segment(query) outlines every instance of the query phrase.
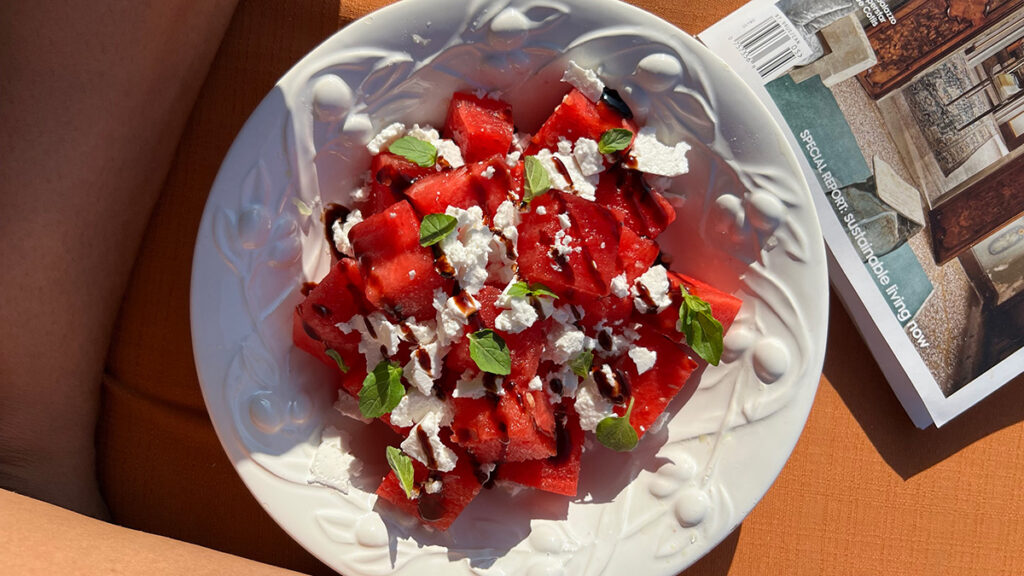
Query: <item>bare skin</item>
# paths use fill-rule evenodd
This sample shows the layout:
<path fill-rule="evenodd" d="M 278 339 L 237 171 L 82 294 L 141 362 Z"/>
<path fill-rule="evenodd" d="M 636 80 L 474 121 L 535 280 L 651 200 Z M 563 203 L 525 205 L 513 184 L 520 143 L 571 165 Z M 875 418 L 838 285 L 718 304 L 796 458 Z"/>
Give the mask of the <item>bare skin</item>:
<path fill-rule="evenodd" d="M 96 479 L 94 440 L 101 376 L 115 318 L 150 213 L 167 172 L 185 122 L 231 16 L 236 0 L 108 0 L 101 3 L 76 3 L 50 0 L 0 2 L 0 191 L 0 342 L 0 487 L 96 517 L 107 516 Z"/>
<path fill-rule="evenodd" d="M 91 519 L 42 502 L 0 490 L 0 556 L 3 560 L 3 574 L 19 575 L 142 574 L 149 576 L 205 575 L 284 576 L 296 573 L 170 539 L 131 530 Z"/>

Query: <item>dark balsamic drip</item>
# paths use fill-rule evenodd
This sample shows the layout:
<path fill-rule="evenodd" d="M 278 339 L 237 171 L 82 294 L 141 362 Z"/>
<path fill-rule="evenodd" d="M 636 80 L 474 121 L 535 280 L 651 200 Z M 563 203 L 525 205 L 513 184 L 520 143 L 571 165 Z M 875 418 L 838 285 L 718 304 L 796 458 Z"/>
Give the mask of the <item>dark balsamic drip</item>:
<path fill-rule="evenodd" d="M 552 378 L 549 382 L 549 387 L 553 394 L 561 395 L 564 389 L 564 385 L 561 379 L 557 378 Z"/>
<path fill-rule="evenodd" d="M 363 316 L 363 322 L 365 327 L 367 331 L 373 339 L 377 339 L 378 337 L 376 332 L 372 325 L 366 316 Z"/>
<path fill-rule="evenodd" d="M 633 119 L 633 114 L 630 108 L 621 97 L 617 90 L 605 87 L 602 93 L 601 101 L 618 112 L 624 119 Z"/>
<path fill-rule="evenodd" d="M 384 358 L 388 358 L 388 352 L 386 346 L 382 345 L 380 347 L 380 355 Z"/>
<path fill-rule="evenodd" d="M 643 313 L 652 313 L 657 311 L 658 306 L 652 297 L 647 287 L 642 282 L 638 282 L 636 285 L 637 292 L 639 297 L 647 309 Z"/>
<path fill-rule="evenodd" d="M 555 413 L 555 424 L 556 454 L 548 459 L 549 463 L 554 464 L 564 463 L 569 457 L 571 453 L 571 439 L 567 428 L 568 418 L 567 414 L 561 410 Z"/>
<path fill-rule="evenodd" d="M 437 463 L 433 448 L 427 433 L 423 430 L 421 426 L 417 426 L 417 439 L 424 454 L 427 460 L 426 464 L 428 469 L 433 470 L 437 470 Z"/>
<path fill-rule="evenodd" d="M 442 253 L 439 246 L 436 243 L 433 247 L 432 245 L 435 262 L 435 269 L 440 276 L 449 279 L 454 278 L 456 272 L 446 255 Z"/>
<path fill-rule="evenodd" d="M 568 266 L 569 262 L 565 255 L 564 255 L 555 248 L 553 246 L 549 252 L 550 257 L 554 260 L 556 264 L 564 269 Z"/>
<path fill-rule="evenodd" d="M 429 373 L 432 373 L 432 365 L 429 353 L 422 348 L 416 348 L 415 355 L 417 363 L 421 369 Z"/>
<path fill-rule="evenodd" d="M 592 371 L 592 375 L 598 387 L 599 392 L 607 399 L 615 404 L 621 405 L 625 404 L 626 399 L 629 395 L 629 388 L 625 375 L 618 370 L 614 370 L 611 379 L 603 369 L 597 369 Z"/>
<path fill-rule="evenodd" d="M 474 299 L 466 291 L 462 291 L 453 296 L 454 303 L 457 309 L 467 318 L 473 315 L 478 311 L 478 307 Z"/>
<path fill-rule="evenodd" d="M 322 339 L 306 321 L 302 319 L 302 325 L 303 329 L 307 336 L 308 336 L 315 341 L 321 341 Z"/>
<path fill-rule="evenodd" d="M 611 335 L 608 330 L 601 330 L 598 334 L 598 343 L 603 350 L 607 351 L 611 351 L 613 347 L 613 340 Z"/>
<path fill-rule="evenodd" d="M 331 314 L 331 310 L 325 306 L 319 303 L 315 303 L 311 305 L 313 309 L 316 314 L 324 318 L 328 318 Z"/>
<path fill-rule="evenodd" d="M 495 400 L 497 400 L 502 383 L 498 376 L 489 372 L 485 372 L 482 376 L 483 385 L 487 393 L 487 395 Z"/>
<path fill-rule="evenodd" d="M 409 178 L 393 167 L 388 167 L 378 171 L 375 176 L 375 180 L 380 184 L 390 187 L 396 194 L 401 194 L 412 185 L 414 180 Z"/>
<path fill-rule="evenodd" d="M 435 384 L 433 387 L 434 396 L 440 400 L 446 400 L 447 394 L 445 390 L 441 385 Z"/>
<path fill-rule="evenodd" d="M 435 163 L 443 169 L 451 168 L 451 164 L 447 161 L 448 160 L 439 154 L 436 158 Z"/>
<path fill-rule="evenodd" d="M 326 240 L 333 257 L 337 260 L 347 257 L 338 251 L 333 238 L 333 226 L 336 221 L 344 222 L 351 210 L 337 203 L 329 203 L 325 209 L 322 215 Z"/>
<path fill-rule="evenodd" d="M 570 304 L 569 308 L 574 318 L 575 322 L 580 322 L 582 319 L 582 314 L 577 310 L 576 305 Z"/>
<path fill-rule="evenodd" d="M 317 287 L 317 283 L 311 282 L 304 282 L 300 288 L 300 292 L 303 296 L 307 296 Z"/>
<path fill-rule="evenodd" d="M 529 298 L 529 302 L 531 306 L 535 311 L 537 313 L 538 319 L 542 320 L 546 318 L 541 301 L 536 295 L 531 294 Z"/>
<path fill-rule="evenodd" d="M 559 172 L 565 179 L 568 183 L 571 188 L 574 184 L 571 176 L 561 159 L 556 156 L 551 156 L 552 159 L 556 167 Z"/>
<path fill-rule="evenodd" d="M 443 485 L 442 490 L 432 494 L 427 493 L 425 489 L 420 489 L 420 496 L 417 507 L 417 511 L 421 519 L 430 522 L 439 520 L 443 518 L 445 514 L 444 502 L 442 497 Z M 425 483 L 438 482 L 442 481 L 441 475 L 433 470 L 428 476 Z"/>
<path fill-rule="evenodd" d="M 506 237 L 498 230 L 492 228 L 492 233 L 496 235 L 505 246 L 505 255 L 507 259 L 515 261 L 517 257 L 516 246 L 510 239 Z"/>

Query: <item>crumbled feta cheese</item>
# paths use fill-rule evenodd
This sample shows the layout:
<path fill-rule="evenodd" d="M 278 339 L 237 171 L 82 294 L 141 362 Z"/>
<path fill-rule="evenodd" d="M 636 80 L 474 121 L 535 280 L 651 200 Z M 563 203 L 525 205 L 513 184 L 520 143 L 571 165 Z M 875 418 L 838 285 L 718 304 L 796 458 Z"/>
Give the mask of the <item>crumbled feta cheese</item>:
<path fill-rule="evenodd" d="M 517 166 L 520 160 L 522 152 L 517 150 L 509 153 L 506 156 L 505 162 L 508 167 L 513 168 Z"/>
<path fill-rule="evenodd" d="M 449 297 L 442 289 L 436 289 L 434 295 L 433 306 L 436 312 L 436 340 L 442 346 L 447 346 L 456 340 L 462 335 L 463 329 L 468 320 L 468 315 L 461 310 L 453 297 Z M 474 310 L 479 309 L 480 305 L 473 297 L 467 295 Z"/>
<path fill-rule="evenodd" d="M 560 394 L 556 394 L 550 391 L 549 398 L 552 403 L 556 403 L 562 398 L 574 398 L 577 392 L 579 383 L 579 378 L 567 364 L 561 366 L 561 370 L 557 372 L 549 373 L 548 378 L 549 383 L 557 379 L 561 384 L 561 390 Z"/>
<path fill-rule="evenodd" d="M 420 127 L 417 123 L 412 128 L 408 130 L 407 135 L 429 143 L 435 147 L 439 159 L 443 158 L 451 168 L 457 168 L 463 166 L 465 163 L 458 145 L 451 140 L 440 138 L 438 131 L 430 126 Z"/>
<path fill-rule="evenodd" d="M 562 213 L 557 215 L 560 225 L 562 229 L 568 229 L 571 225 L 571 220 L 569 215 L 565 213 Z"/>
<path fill-rule="evenodd" d="M 406 132 L 406 126 L 399 121 L 389 125 L 377 133 L 377 134 L 366 146 L 366 147 L 371 156 L 377 156 L 382 150 L 386 150 L 392 143 L 402 137 Z"/>
<path fill-rule="evenodd" d="M 528 383 L 528 389 L 534 391 L 538 391 L 543 389 L 543 382 L 539 376 L 534 376 Z"/>
<path fill-rule="evenodd" d="M 617 331 L 616 326 L 606 326 L 603 321 L 596 323 L 594 328 L 597 338 L 588 338 L 585 346 L 594 350 L 597 354 L 607 357 L 616 357 L 628 351 L 633 343 L 640 337 L 636 331 L 626 328 Z M 600 336 L 601 332 L 607 333 L 608 337 L 605 343 L 606 345 L 610 339 L 610 348 L 606 347 L 602 345 Z"/>
<path fill-rule="evenodd" d="M 536 211 L 537 214 L 542 216 L 547 214 L 546 207 L 542 206 L 537 206 Z"/>
<path fill-rule="evenodd" d="M 332 223 L 332 239 L 338 252 L 351 257 L 354 256 L 354 251 L 348 236 L 352 228 L 357 224 L 363 221 L 361 211 L 357 209 L 349 213 L 343 222 L 336 220 Z"/>
<path fill-rule="evenodd" d="M 554 153 L 547 149 L 543 149 L 537 152 L 536 157 L 548 173 L 550 185 L 554 189 L 572 192 L 584 199 L 595 201 L 596 188 L 599 181 L 599 173 L 588 176 L 582 172 L 572 151 L 572 144 L 565 140 L 561 140 L 558 145 L 559 151 Z M 569 177 L 568 181 L 560 168 L 556 163 L 556 158 Z"/>
<path fill-rule="evenodd" d="M 640 313 L 655 312 L 660 312 L 666 309 L 673 302 L 669 294 L 670 288 L 666 269 L 661 265 L 657 265 L 650 268 L 638 278 L 637 283 L 631 290 L 634 297 L 634 305 Z M 641 296 L 644 290 L 649 298 L 649 302 L 645 302 L 645 298 Z M 651 310 L 650 302 L 654 302 L 655 310 Z"/>
<path fill-rule="evenodd" d="M 575 399 L 575 409 L 579 415 L 581 427 L 585 430 L 595 431 L 599 422 L 605 418 L 614 414 L 613 409 L 614 405 L 603 397 L 597 387 L 596 382 L 589 375 L 578 388 Z"/>
<path fill-rule="evenodd" d="M 538 318 L 537 312 L 531 304 L 526 298 L 512 298 L 510 303 L 511 309 L 502 311 L 495 319 L 495 328 L 501 331 L 511 333 L 519 333 L 533 325 Z"/>
<path fill-rule="evenodd" d="M 690 145 L 683 141 L 671 146 L 667 146 L 659 142 L 656 137 L 654 127 L 646 126 L 639 131 L 635 138 L 630 155 L 635 161 L 637 169 L 643 172 L 660 176 L 672 177 L 685 174 L 689 171 L 686 153 L 691 149 Z"/>
<path fill-rule="evenodd" d="M 415 270 L 411 270 L 408 272 L 408 276 L 410 280 L 411 280 L 415 279 L 416 275 L 416 271 Z"/>
<path fill-rule="evenodd" d="M 488 391 L 484 383 L 484 372 L 467 372 L 460 375 L 452 394 L 452 398 L 482 398 L 486 396 Z M 502 396 L 505 392 L 502 385 L 502 377 L 496 377 L 496 392 L 498 396 Z"/>
<path fill-rule="evenodd" d="M 582 248 L 579 246 L 573 246 L 572 243 L 574 239 L 573 237 L 567 234 L 566 229 L 562 229 L 555 234 L 553 248 L 558 255 L 566 258 L 573 252 L 581 252 Z"/>
<path fill-rule="evenodd" d="M 440 492 L 443 486 L 441 479 L 430 479 L 424 483 L 424 491 L 428 494 L 435 494 Z"/>
<path fill-rule="evenodd" d="M 519 211 L 513 202 L 506 200 L 499 205 L 492 220 L 494 235 L 494 245 L 492 249 L 488 269 L 488 273 L 499 281 L 508 282 L 514 278 L 517 265 L 516 261 L 518 234 L 517 226 L 520 220 Z"/>
<path fill-rule="evenodd" d="M 435 417 L 440 426 L 446 426 L 450 424 L 454 416 L 454 411 L 450 404 L 429 394 L 425 395 L 414 389 L 410 388 L 390 414 L 390 420 L 393 425 L 406 427 L 411 426 L 424 420 L 429 416 Z"/>
<path fill-rule="evenodd" d="M 575 319 L 567 307 L 556 307 L 550 315 L 554 322 L 547 332 L 548 342 L 542 353 L 542 360 L 549 360 L 558 366 L 567 365 L 570 360 L 582 352 L 587 341 L 584 333 L 574 325 Z"/>
<path fill-rule="evenodd" d="M 520 214 L 515 204 L 509 200 L 504 200 L 498 207 L 493 218 L 493 225 L 502 235 L 514 243 L 518 240 L 518 233 L 517 226 L 520 221 Z"/>
<path fill-rule="evenodd" d="M 350 193 L 350 200 L 353 202 L 361 202 L 367 200 L 369 196 L 372 187 L 368 184 L 366 184 L 358 188 L 357 188 Z"/>
<path fill-rule="evenodd" d="M 467 293 L 474 295 L 482 288 L 487 279 L 487 268 L 494 235 L 484 222 L 482 209 L 478 206 L 472 206 L 466 210 L 449 205 L 445 212 L 458 220 L 456 231 L 445 237 L 439 245 L 455 272 L 455 278 Z"/>
<path fill-rule="evenodd" d="M 625 271 L 624 272 L 611 279 L 610 287 L 612 294 L 618 297 L 623 298 L 629 295 L 630 291 L 630 287 L 626 277 Z"/>
<path fill-rule="evenodd" d="M 447 348 L 441 349 L 437 342 L 434 342 L 420 346 L 412 352 L 411 357 L 405 366 L 403 371 L 405 378 L 425 395 L 431 394 L 435 381 L 440 378 L 441 372 L 443 355 L 447 352 Z M 426 368 L 421 363 L 421 355 L 425 360 Z"/>
<path fill-rule="evenodd" d="M 492 179 L 495 173 L 495 169 L 493 165 L 487 167 L 481 174 L 482 177 L 486 179 Z"/>
<path fill-rule="evenodd" d="M 628 355 L 634 362 L 636 366 L 638 374 L 642 374 L 651 369 L 655 364 L 657 357 L 657 352 L 644 347 L 637 347 L 629 350 Z"/>
<path fill-rule="evenodd" d="M 368 370 L 372 370 L 384 357 L 384 353 L 388 356 L 395 355 L 402 338 L 401 326 L 390 322 L 381 312 L 374 312 L 365 318 L 361 315 L 354 315 L 349 321 L 336 324 L 338 329 L 347 334 L 356 331 L 360 333 L 361 339 L 358 348 L 360 353 L 365 357 Z"/>
<path fill-rule="evenodd" d="M 351 441 L 348 435 L 331 426 L 326 426 L 323 431 L 320 445 L 317 449 L 311 464 L 307 480 L 308 484 L 318 484 L 336 489 L 346 495 L 351 487 L 351 478 L 362 470 L 362 463 L 356 459 L 351 450 Z"/>
<path fill-rule="evenodd" d="M 602 96 L 605 85 L 596 74 L 593 70 L 583 68 L 576 64 L 575 61 L 570 61 L 562 77 L 562 81 L 569 83 L 580 91 L 585 96 L 594 103 L 599 102 Z"/>
<path fill-rule="evenodd" d="M 427 435 L 430 451 L 438 471 L 447 472 L 454 469 L 457 459 L 456 454 L 443 443 L 439 437 L 440 427 L 440 414 L 435 411 L 430 411 L 413 427 L 408 436 L 400 445 L 402 451 L 424 464 L 429 466 L 430 458 L 419 440 L 418 433 L 420 429 Z"/>
<path fill-rule="evenodd" d="M 359 421 L 365 424 L 371 423 L 372 419 L 364 417 L 360 409 L 357 399 L 344 390 L 339 390 L 337 399 L 333 406 L 334 409 L 346 417 Z"/>
<path fill-rule="evenodd" d="M 572 153 L 581 173 L 585 176 L 592 176 L 604 171 L 604 156 L 599 152 L 598 142 L 588 138 L 580 138 L 575 142 Z"/>
<path fill-rule="evenodd" d="M 407 320 L 403 325 L 413 337 L 417 344 L 421 345 L 430 343 L 436 341 L 436 335 L 437 327 L 434 320 L 428 320 L 421 322 L 415 322 Z"/>

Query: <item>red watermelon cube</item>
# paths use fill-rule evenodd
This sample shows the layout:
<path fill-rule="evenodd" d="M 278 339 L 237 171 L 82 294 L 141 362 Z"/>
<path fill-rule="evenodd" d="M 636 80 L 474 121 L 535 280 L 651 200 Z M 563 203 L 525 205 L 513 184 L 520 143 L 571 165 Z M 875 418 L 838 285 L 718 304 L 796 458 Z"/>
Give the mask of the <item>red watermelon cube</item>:
<path fill-rule="evenodd" d="M 563 99 L 533 137 L 526 153 L 531 155 L 544 148 L 553 150 L 557 148 L 558 141 L 563 138 L 573 142 L 584 137 L 598 141 L 603 133 L 614 128 L 625 128 L 636 134 L 637 130 L 636 123 L 625 118 L 617 111 L 603 102 L 594 103 L 574 87 Z"/>
<path fill-rule="evenodd" d="M 419 246 L 419 230 L 420 222 L 408 202 L 402 201 L 379 213 L 373 215 L 353 227 L 349 236 L 365 280 L 366 299 L 374 306 L 400 319 L 411 317 L 422 320 L 434 317 L 433 299 L 434 291 L 439 288 L 447 293 L 451 287 L 451 281 L 444 279 L 436 272 L 432 249 Z"/>
<path fill-rule="evenodd" d="M 293 322 L 293 341 L 295 345 L 316 357 L 329 366 L 337 367 L 336 361 L 327 354 L 327 350 L 335 350 L 351 370 L 358 372 L 365 368 L 365 358 L 358 352 L 359 334 L 355 332 L 346 334 L 337 329 L 336 324 L 350 320 L 354 314 L 363 314 L 366 310 L 363 282 L 358 265 L 352 259 L 342 259 L 335 264 L 324 279 L 310 291 L 303 301 L 296 306 Z"/>
<path fill-rule="evenodd" d="M 466 162 L 475 162 L 482 161 L 497 155 L 503 157 L 509 152 L 514 132 L 511 105 L 499 100 L 479 97 L 472 94 L 461 92 L 454 94 L 450 103 L 443 133 L 458 145 Z"/>
<path fill-rule="evenodd" d="M 418 519 L 425 525 L 441 530 L 447 530 L 457 517 L 479 492 L 481 488 L 471 457 L 456 446 L 452 448 L 458 457 L 454 470 L 444 473 L 435 473 L 442 483 L 441 491 L 436 494 L 428 494 L 421 488 L 419 498 L 409 499 L 394 472 L 390 471 L 379 486 L 377 492 L 378 496 L 392 504 L 405 514 Z M 413 458 L 414 482 L 417 487 L 421 487 L 431 475 L 425 466 Z"/>
<path fill-rule="evenodd" d="M 572 406 L 556 408 L 556 453 L 548 458 L 517 462 L 506 462 L 497 468 L 497 479 L 512 481 L 521 485 L 567 496 L 576 496 L 578 492 L 578 482 L 582 449 L 584 438 L 584 432 L 580 426 L 578 416 Z"/>
<path fill-rule="evenodd" d="M 356 206 L 362 211 L 364 216 L 375 214 L 403 199 L 405 190 L 413 183 L 423 176 L 435 173 L 435 167 L 422 167 L 402 157 L 388 152 L 384 151 L 372 158 L 370 171 L 371 183 L 368 199 Z"/>
<path fill-rule="evenodd" d="M 639 171 L 622 168 L 613 168 L 602 172 L 595 195 L 597 203 L 607 208 L 627 227 L 638 234 L 652 239 L 661 234 L 676 217 L 675 208 L 659 193 L 648 185 Z"/>
<path fill-rule="evenodd" d="M 635 360 L 628 355 L 621 356 L 613 364 L 613 368 L 625 375 L 634 402 L 630 422 L 641 438 L 668 405 L 684 388 L 690 375 L 698 365 L 689 356 L 686 348 L 670 340 L 658 332 L 643 326 L 639 331 L 640 337 L 633 346 L 646 348 L 656 354 L 656 360 L 653 367 L 639 375 Z M 616 406 L 615 411 L 620 416 L 625 413 L 626 406 Z M 695 380 L 690 386 L 697 386 Z"/>

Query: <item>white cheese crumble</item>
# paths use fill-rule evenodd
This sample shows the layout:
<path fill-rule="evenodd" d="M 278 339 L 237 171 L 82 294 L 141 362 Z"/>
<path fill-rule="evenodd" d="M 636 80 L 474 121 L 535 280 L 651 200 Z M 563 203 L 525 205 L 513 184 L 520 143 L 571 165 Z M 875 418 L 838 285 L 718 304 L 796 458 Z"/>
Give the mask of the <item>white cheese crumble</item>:
<path fill-rule="evenodd" d="M 546 207 L 542 206 L 537 206 L 536 211 L 537 214 L 542 216 L 547 214 Z"/>
<path fill-rule="evenodd" d="M 432 479 L 424 483 L 424 491 L 428 494 L 435 494 L 441 491 L 443 484 L 440 479 Z"/>
<path fill-rule="evenodd" d="M 418 438 L 418 431 L 422 430 L 427 436 L 430 448 L 438 471 L 445 472 L 453 470 L 457 461 L 457 455 L 441 441 L 439 434 L 441 426 L 439 413 L 435 411 L 430 411 L 413 427 L 408 436 L 400 445 L 402 451 L 424 464 L 429 466 L 429 458 Z"/>
<path fill-rule="evenodd" d="M 422 345 L 413 351 L 410 359 L 405 366 L 403 372 L 406 379 L 425 395 L 431 394 L 435 381 L 441 377 L 442 359 L 447 351 L 447 346 L 443 350 L 436 341 L 431 343 Z M 423 367 L 419 361 L 422 354 L 426 359 L 427 367 Z"/>
<path fill-rule="evenodd" d="M 332 238 L 336 248 L 339 253 L 352 257 L 354 256 L 354 251 L 348 236 L 353 227 L 364 220 L 360 210 L 357 209 L 349 213 L 343 222 L 336 220 L 332 223 Z"/>
<path fill-rule="evenodd" d="M 585 199 L 592 201 L 596 200 L 596 189 L 599 182 L 599 170 L 587 176 L 581 168 L 574 151 L 574 144 L 562 138 L 558 144 L 556 153 L 544 148 L 535 155 L 548 174 L 551 187 L 559 190 L 571 192 Z M 569 178 L 568 180 L 556 163 L 557 158 Z"/>
<path fill-rule="evenodd" d="M 571 220 L 569 215 L 565 213 L 562 213 L 557 215 L 560 225 L 562 229 L 568 229 L 571 225 Z"/>
<path fill-rule="evenodd" d="M 312 462 L 307 479 L 308 484 L 318 484 L 336 489 L 346 495 L 351 487 L 351 478 L 362 470 L 362 463 L 355 458 L 351 451 L 351 441 L 348 435 L 331 426 L 326 426 L 323 431 L 320 445 L 317 449 Z"/>
<path fill-rule="evenodd" d="M 359 421 L 365 424 L 370 424 L 373 420 L 364 416 L 361 411 L 358 404 L 358 400 L 343 389 L 339 391 L 337 399 L 333 406 L 334 409 L 346 417 Z"/>
<path fill-rule="evenodd" d="M 514 278 L 517 265 L 515 258 L 517 254 L 518 231 L 517 226 L 520 220 L 519 211 L 513 202 L 506 200 L 499 205 L 492 220 L 494 234 L 492 250 L 488 267 L 488 272 L 491 277 L 503 282 L 508 282 Z M 508 253 L 511 246 L 512 258 Z"/>
<path fill-rule="evenodd" d="M 482 177 L 486 179 L 492 179 L 495 173 L 495 169 L 494 166 L 488 166 L 481 174 Z"/>
<path fill-rule="evenodd" d="M 669 294 L 670 288 L 666 269 L 661 265 L 657 265 L 648 269 L 637 281 L 638 286 L 634 286 L 631 290 L 634 297 L 634 307 L 643 314 L 651 311 L 650 307 L 641 296 L 640 285 L 645 289 L 650 299 L 656 306 L 656 312 L 660 312 L 666 309 L 673 302 Z"/>
<path fill-rule="evenodd" d="M 450 404 L 432 395 L 425 395 L 412 388 L 404 395 L 399 403 L 390 414 L 390 420 L 393 425 L 405 427 L 412 426 L 424 420 L 429 416 L 436 417 L 439 426 L 446 426 L 452 423 L 454 412 Z"/>
<path fill-rule="evenodd" d="M 347 334 L 356 331 L 362 336 L 358 347 L 359 351 L 366 359 L 367 369 L 371 371 L 384 358 L 384 354 L 390 357 L 396 354 L 402 338 L 402 330 L 400 325 L 392 323 L 380 312 L 374 312 L 365 318 L 361 315 L 354 315 L 349 321 L 336 324 L 338 329 Z"/>
<path fill-rule="evenodd" d="M 656 352 L 644 347 L 637 347 L 629 350 L 628 355 L 634 362 L 636 366 L 638 374 L 642 374 L 651 369 L 656 362 L 657 356 Z"/>
<path fill-rule="evenodd" d="M 617 330 L 617 326 L 606 326 L 603 321 L 596 323 L 594 328 L 596 334 L 600 335 L 601 332 L 606 332 L 611 342 L 610 350 L 601 345 L 601 337 L 587 338 L 586 347 L 593 349 L 598 355 L 606 357 L 616 357 L 628 351 L 633 343 L 639 339 L 639 335 L 635 330 L 628 328 Z"/>
<path fill-rule="evenodd" d="M 686 153 L 691 149 L 690 145 L 683 141 L 671 146 L 666 146 L 657 140 L 654 127 L 646 126 L 639 131 L 635 138 L 631 152 L 631 157 L 635 160 L 637 169 L 643 172 L 660 176 L 671 177 L 685 174 L 689 171 Z"/>
<path fill-rule="evenodd" d="M 511 308 L 503 311 L 495 318 L 495 329 L 509 333 L 520 333 L 533 325 L 538 320 L 538 314 L 527 298 L 512 298 L 510 304 Z"/>
<path fill-rule="evenodd" d="M 467 210 L 451 206 L 446 209 L 446 214 L 457 219 L 457 229 L 441 241 L 440 248 L 455 271 L 455 278 L 467 293 L 474 295 L 482 288 L 488 277 L 487 268 L 494 238 L 492 232 L 484 222 L 482 209 L 478 206 L 472 206 Z"/>
<path fill-rule="evenodd" d="M 528 383 L 528 389 L 534 391 L 538 391 L 543 389 L 543 382 L 539 376 L 534 376 Z"/>
<path fill-rule="evenodd" d="M 410 280 L 411 280 L 415 279 L 416 275 L 416 271 L 415 270 L 411 270 L 408 272 L 408 276 Z"/>
<path fill-rule="evenodd" d="M 612 294 L 618 297 L 623 298 L 629 295 L 630 291 L 630 287 L 626 277 L 625 271 L 611 279 L 610 287 Z"/>
<path fill-rule="evenodd" d="M 454 297 L 449 297 L 442 289 L 436 289 L 434 295 L 433 306 L 436 312 L 436 340 L 442 346 L 447 346 L 458 339 L 462 334 L 469 318 L 457 305 Z M 480 305 L 473 296 L 468 296 L 474 309 L 479 309 Z"/>
<path fill-rule="evenodd" d="M 572 153 L 581 173 L 585 176 L 593 176 L 605 170 L 604 157 L 599 150 L 598 142 L 588 138 L 580 138 L 575 142 Z"/>
<path fill-rule="evenodd" d="M 402 137 L 406 132 L 406 126 L 400 122 L 396 122 L 387 126 L 376 134 L 365 147 L 372 156 L 378 155 L 382 150 L 386 150 L 392 143 Z"/>
<path fill-rule="evenodd" d="M 562 77 L 562 81 L 569 83 L 580 91 L 585 96 L 594 103 L 599 102 L 602 96 L 605 86 L 595 72 L 589 69 L 582 68 L 573 61 L 569 61 L 567 68 Z"/>
<path fill-rule="evenodd" d="M 487 394 L 487 389 L 484 384 L 484 372 L 466 372 L 461 375 L 452 393 L 452 398 L 484 398 Z M 502 385 L 502 377 L 497 377 L 496 385 L 497 391 L 497 395 L 500 396 L 506 394 Z"/>
<path fill-rule="evenodd" d="M 580 425 L 584 430 L 595 431 L 599 422 L 605 418 L 614 414 L 614 405 L 603 397 L 592 377 L 588 376 L 579 387 L 576 393 L 575 402 L 575 407 L 580 419 Z M 611 368 L 607 364 L 601 369 Z"/>
<path fill-rule="evenodd" d="M 513 168 L 517 166 L 520 160 L 522 152 L 517 150 L 511 152 L 506 155 L 505 162 L 508 167 Z"/>
<path fill-rule="evenodd" d="M 579 246 L 573 246 L 572 243 L 574 238 L 567 233 L 565 229 L 561 229 L 555 234 L 553 248 L 557 254 L 566 259 L 573 252 L 581 252 L 582 248 Z"/>

